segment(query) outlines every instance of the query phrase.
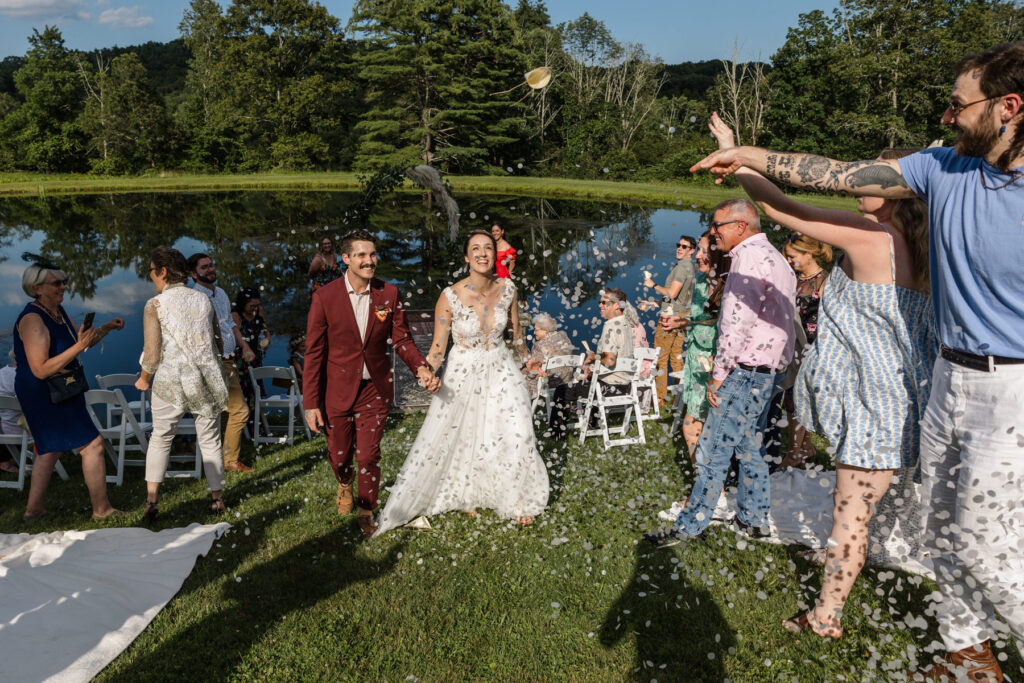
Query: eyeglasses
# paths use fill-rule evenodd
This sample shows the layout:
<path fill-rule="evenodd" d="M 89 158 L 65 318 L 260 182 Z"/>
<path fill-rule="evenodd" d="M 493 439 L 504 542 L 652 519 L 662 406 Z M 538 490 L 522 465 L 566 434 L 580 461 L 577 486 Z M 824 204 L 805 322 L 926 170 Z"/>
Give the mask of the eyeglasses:
<path fill-rule="evenodd" d="M 52 285 L 56 287 L 67 286 L 68 280 L 66 279 L 54 279 L 56 280 L 47 281 L 42 284 L 47 284 Z"/>
<path fill-rule="evenodd" d="M 708 227 L 713 231 L 717 232 L 720 227 L 730 224 L 737 223 L 746 222 L 740 218 L 735 220 L 726 221 L 720 222 L 711 222 Z"/>
<path fill-rule="evenodd" d="M 957 103 L 950 101 L 948 104 L 948 109 L 952 116 L 956 117 L 965 109 L 976 104 L 1003 97 L 1003 95 L 997 95 L 962 104 Z"/>

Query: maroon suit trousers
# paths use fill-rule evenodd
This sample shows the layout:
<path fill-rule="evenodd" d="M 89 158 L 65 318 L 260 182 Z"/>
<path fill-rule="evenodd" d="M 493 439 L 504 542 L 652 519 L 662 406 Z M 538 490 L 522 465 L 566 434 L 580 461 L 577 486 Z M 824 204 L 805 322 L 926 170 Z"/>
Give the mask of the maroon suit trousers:
<path fill-rule="evenodd" d="M 326 417 L 326 435 L 329 461 L 339 483 L 350 484 L 356 479 L 356 501 L 359 508 L 371 511 L 377 507 L 380 481 L 380 444 L 389 408 L 387 402 L 381 397 L 372 380 L 361 380 L 355 401 L 350 409 L 332 413 L 329 408 Z M 358 472 L 353 465 L 353 460 L 358 467 Z"/>

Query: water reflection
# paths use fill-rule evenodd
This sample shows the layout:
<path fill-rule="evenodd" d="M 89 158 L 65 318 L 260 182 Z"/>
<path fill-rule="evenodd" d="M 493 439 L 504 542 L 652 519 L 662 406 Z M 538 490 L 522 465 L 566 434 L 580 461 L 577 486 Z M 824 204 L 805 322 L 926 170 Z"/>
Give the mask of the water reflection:
<path fill-rule="evenodd" d="M 357 193 L 321 192 L 236 192 L 220 193 L 130 194 L 0 199 L 0 349 L 9 349 L 10 327 L 27 300 L 20 287 L 23 251 L 39 252 L 60 264 L 71 280 L 65 307 L 76 321 L 87 311 L 97 311 L 100 321 L 117 314 L 126 318 L 126 330 L 108 336 L 103 346 L 85 355 L 88 375 L 136 371 L 142 343 L 141 314 L 145 300 L 156 294 L 146 274 L 148 251 L 161 244 L 172 244 L 186 255 L 201 250 L 215 259 L 221 287 L 232 296 L 242 287 L 258 286 L 274 338 L 264 363 L 286 364 L 288 336 L 304 328 L 308 299 L 307 270 L 318 240 L 324 233 L 337 238 L 354 226 Z M 621 287 L 633 298 L 641 294 L 642 269 L 650 269 L 660 281 L 668 274 L 678 236 L 700 234 L 703 215 L 692 211 L 653 209 L 631 205 L 516 197 L 459 196 L 462 230 L 486 228 L 495 220 L 506 227 L 508 240 L 521 252 L 514 274 L 523 300 L 534 310 L 545 310 L 561 320 L 575 340 L 595 337 L 597 292 L 604 286 Z M 459 277 L 463 264 L 460 244 L 449 244 L 444 214 L 419 196 L 410 194 L 392 197 L 371 214 L 372 228 L 381 236 L 379 276 L 399 285 L 412 308 L 433 308 L 441 289 Z"/>

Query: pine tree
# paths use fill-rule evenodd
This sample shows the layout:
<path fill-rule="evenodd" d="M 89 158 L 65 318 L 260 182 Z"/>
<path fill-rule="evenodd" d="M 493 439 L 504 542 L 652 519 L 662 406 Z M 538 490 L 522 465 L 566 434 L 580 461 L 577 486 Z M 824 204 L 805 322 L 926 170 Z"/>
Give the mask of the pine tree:
<path fill-rule="evenodd" d="M 429 164 L 461 172 L 504 166 L 509 147 L 522 137 L 527 107 L 515 101 L 522 89 L 510 94 L 493 95 L 523 82 L 524 64 L 521 42 L 514 19 L 501 0 L 361 0 L 355 5 L 350 26 L 366 37 L 355 57 L 364 86 L 367 109 L 356 128 L 360 135 L 355 164 L 359 169 L 373 169 L 388 165 Z"/>
<path fill-rule="evenodd" d="M 48 26 L 41 32 L 34 29 L 24 64 L 14 75 L 15 84 L 24 101 L 0 122 L 0 156 L 8 167 L 47 172 L 84 170 L 84 136 L 75 122 L 83 106 L 82 88 L 73 55 L 66 48 L 59 29 Z"/>

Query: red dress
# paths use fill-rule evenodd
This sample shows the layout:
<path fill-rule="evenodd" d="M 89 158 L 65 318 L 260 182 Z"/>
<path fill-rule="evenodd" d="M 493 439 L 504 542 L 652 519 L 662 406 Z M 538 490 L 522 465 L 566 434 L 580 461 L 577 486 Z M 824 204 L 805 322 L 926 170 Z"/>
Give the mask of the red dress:
<path fill-rule="evenodd" d="M 511 245 L 508 249 L 496 252 L 496 274 L 498 278 L 510 278 L 509 266 L 515 261 L 516 251 Z"/>

